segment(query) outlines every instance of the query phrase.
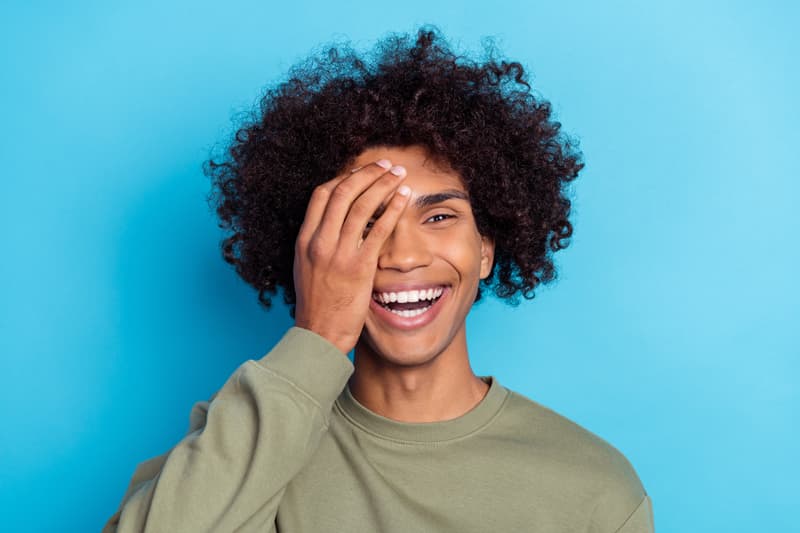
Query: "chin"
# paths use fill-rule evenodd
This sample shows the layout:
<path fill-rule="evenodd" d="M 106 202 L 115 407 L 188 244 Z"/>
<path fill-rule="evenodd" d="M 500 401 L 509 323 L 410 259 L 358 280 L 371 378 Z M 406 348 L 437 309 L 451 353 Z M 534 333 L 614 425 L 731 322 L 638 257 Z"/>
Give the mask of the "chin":
<path fill-rule="evenodd" d="M 387 338 L 385 333 L 378 337 L 373 337 L 365 326 L 360 341 L 363 355 L 392 365 L 408 367 L 425 365 L 434 360 L 442 350 L 435 347 L 436 343 L 432 341 L 427 343 L 415 336 L 410 336 L 406 338 L 402 335 L 397 335 L 392 338 Z"/>

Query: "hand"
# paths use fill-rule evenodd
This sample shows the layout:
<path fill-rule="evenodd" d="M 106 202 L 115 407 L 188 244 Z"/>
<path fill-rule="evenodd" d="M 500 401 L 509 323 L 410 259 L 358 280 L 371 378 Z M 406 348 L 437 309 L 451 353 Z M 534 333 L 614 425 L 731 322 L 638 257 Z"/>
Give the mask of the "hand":
<path fill-rule="evenodd" d="M 407 203 L 410 192 L 407 186 L 399 187 L 406 174 L 404 167 L 391 167 L 390 161 L 382 160 L 340 175 L 317 187 L 313 192 L 296 241 L 293 272 L 296 295 L 295 325 L 313 331 L 330 341 L 344 353 L 348 353 L 355 345 L 364 326 L 371 298 L 378 257 L 383 244 L 392 232 Z M 386 206 L 365 237 L 364 233 L 367 224 L 385 200 Z"/>

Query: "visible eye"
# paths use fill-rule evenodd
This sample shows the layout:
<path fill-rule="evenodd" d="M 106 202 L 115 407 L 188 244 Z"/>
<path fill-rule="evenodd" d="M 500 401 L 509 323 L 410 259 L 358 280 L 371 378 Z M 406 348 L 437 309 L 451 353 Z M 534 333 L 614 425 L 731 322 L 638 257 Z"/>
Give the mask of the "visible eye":
<path fill-rule="evenodd" d="M 446 214 L 441 213 L 443 214 L 438 214 L 434 215 L 427 220 L 431 220 L 435 222 L 439 222 L 445 220 L 449 218 L 454 218 L 456 217 L 454 215 Z"/>

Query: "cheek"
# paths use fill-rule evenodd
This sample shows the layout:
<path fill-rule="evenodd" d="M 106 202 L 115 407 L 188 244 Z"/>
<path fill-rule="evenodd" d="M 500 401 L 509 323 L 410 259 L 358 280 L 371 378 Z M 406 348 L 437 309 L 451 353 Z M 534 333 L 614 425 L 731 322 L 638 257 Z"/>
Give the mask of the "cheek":
<path fill-rule="evenodd" d="M 437 244 L 438 255 L 444 261 L 451 265 L 452 268 L 457 271 L 463 282 L 473 277 L 479 277 L 481 265 L 481 244 L 480 239 L 476 240 L 473 235 L 463 233 L 449 236 L 446 240 Z"/>

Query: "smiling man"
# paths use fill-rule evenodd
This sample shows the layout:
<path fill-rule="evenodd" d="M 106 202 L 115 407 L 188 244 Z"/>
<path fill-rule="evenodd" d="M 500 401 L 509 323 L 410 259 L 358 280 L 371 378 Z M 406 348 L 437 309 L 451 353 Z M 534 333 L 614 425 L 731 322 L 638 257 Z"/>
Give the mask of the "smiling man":
<path fill-rule="evenodd" d="M 582 167 L 578 153 L 550 119 L 550 105 L 533 97 L 520 64 L 490 60 L 481 65 L 451 53 L 434 30 L 422 29 L 414 42 L 403 36 L 386 39 L 371 62 L 346 49 L 330 48 L 327 54 L 293 70 L 290 79 L 265 95 L 258 119 L 240 129 L 226 159 L 208 164 L 216 189 L 216 206 L 224 227 L 232 232 L 223 245 L 225 257 L 268 305 L 279 288 L 296 322 L 265 357 L 243 363 L 209 402 L 198 403 L 191 413 L 189 434 L 168 453 L 139 465 L 118 512 L 109 520 L 105 531 L 380 532 L 465 532 L 508 531 L 644 533 L 653 531 L 650 500 L 626 457 L 603 440 L 538 403 L 503 387 L 496 378 L 476 376 L 470 366 L 465 323 L 470 310 L 485 288 L 512 302 L 518 293 L 530 299 L 536 286 L 554 279 L 552 253 L 564 247 L 572 231 L 565 188 Z"/>
<path fill-rule="evenodd" d="M 390 168 L 386 187 L 392 187 L 402 179 L 410 191 L 410 200 L 378 253 L 370 305 L 360 339 L 355 346 L 355 372 L 348 386 L 355 397 L 372 411 L 393 420 L 415 422 L 432 422 L 456 418 L 473 408 L 485 395 L 488 385 L 473 374 L 469 364 L 466 339 L 465 318 L 474 303 L 479 281 L 489 276 L 493 260 L 493 245 L 490 239 L 480 236 L 471 211 L 468 194 L 456 172 L 441 169 L 429 160 L 425 149 L 418 145 L 403 148 L 376 147 L 365 150 L 354 162 L 366 176 L 349 178 L 354 182 L 369 183 L 370 178 L 384 169 L 371 167 L 370 162 L 402 162 L 393 169 L 402 175 L 396 178 Z"/>

